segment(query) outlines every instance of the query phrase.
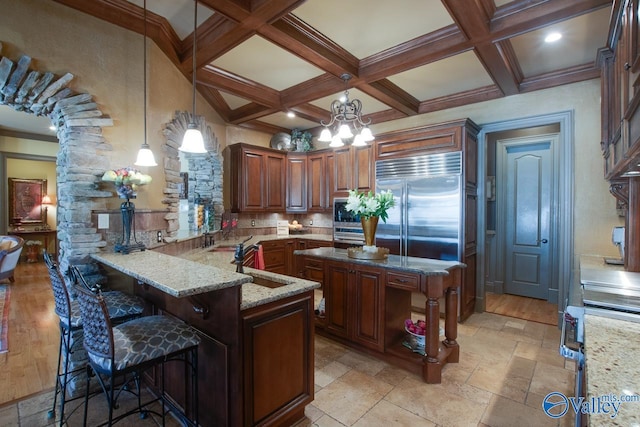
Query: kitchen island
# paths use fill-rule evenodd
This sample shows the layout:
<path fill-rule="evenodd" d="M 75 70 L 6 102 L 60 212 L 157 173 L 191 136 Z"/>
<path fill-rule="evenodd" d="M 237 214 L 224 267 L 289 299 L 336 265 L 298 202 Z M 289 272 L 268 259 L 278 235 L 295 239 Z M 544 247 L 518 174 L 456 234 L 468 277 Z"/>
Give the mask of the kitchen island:
<path fill-rule="evenodd" d="M 427 383 L 441 383 L 441 370 L 445 364 L 459 362 L 459 346 L 456 341 L 457 331 L 458 290 L 461 280 L 461 270 L 465 265 L 459 262 L 390 255 L 384 260 L 372 260 L 347 257 L 347 249 L 321 248 L 294 251 L 301 264 L 307 266 L 305 277 L 321 281 L 325 304 L 324 317 L 321 312 L 316 317 L 316 331 L 345 344 L 421 375 Z M 426 317 L 426 342 L 424 348 L 417 347 L 406 341 L 407 333 L 404 329 L 404 320 L 411 317 L 411 292 L 422 292 L 426 297 L 425 309 Z M 444 340 L 439 341 L 440 298 L 445 298 L 445 317 Z"/>
<path fill-rule="evenodd" d="M 304 417 L 304 408 L 314 397 L 313 306 L 313 291 L 319 283 L 246 268 L 246 274 L 236 274 L 232 251 L 216 251 L 212 248 L 195 250 L 180 258 L 152 251 L 135 252 L 130 254 L 106 253 L 93 254 L 92 258 L 112 270 L 109 274 L 123 274 L 133 279 L 135 292 L 146 301 L 146 314 L 167 314 L 181 319 L 198 330 L 202 339 L 198 355 L 199 418 L 202 426 L 291 425 Z M 179 408 L 190 408 L 192 397 L 184 384 L 182 367 L 164 368 L 168 394 Z M 160 372 L 153 371 L 145 378 L 153 388 L 160 384 Z"/>

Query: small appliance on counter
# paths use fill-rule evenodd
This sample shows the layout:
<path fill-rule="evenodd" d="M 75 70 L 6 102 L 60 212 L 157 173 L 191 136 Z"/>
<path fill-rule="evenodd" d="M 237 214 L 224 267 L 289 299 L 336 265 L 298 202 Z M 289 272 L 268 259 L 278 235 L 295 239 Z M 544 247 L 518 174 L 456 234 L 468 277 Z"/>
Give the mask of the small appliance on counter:
<path fill-rule="evenodd" d="M 619 226 L 613 227 L 612 236 L 612 243 L 617 246 L 620 254 L 620 258 L 613 258 L 605 257 L 604 259 L 605 263 L 615 265 L 624 265 L 625 237 L 625 227 Z"/>

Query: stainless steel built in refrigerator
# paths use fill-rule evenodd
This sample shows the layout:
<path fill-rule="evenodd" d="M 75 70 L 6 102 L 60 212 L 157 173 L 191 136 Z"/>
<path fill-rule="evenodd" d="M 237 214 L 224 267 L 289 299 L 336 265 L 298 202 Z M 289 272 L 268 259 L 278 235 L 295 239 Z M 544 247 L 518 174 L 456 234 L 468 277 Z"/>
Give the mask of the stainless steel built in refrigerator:
<path fill-rule="evenodd" d="M 391 253 L 398 255 L 460 261 L 462 252 L 462 152 L 446 153 L 376 161 L 376 191 L 390 190 L 394 193 L 395 207 L 391 209 L 386 223 L 380 221 L 377 228 L 376 246 L 389 248 Z"/>

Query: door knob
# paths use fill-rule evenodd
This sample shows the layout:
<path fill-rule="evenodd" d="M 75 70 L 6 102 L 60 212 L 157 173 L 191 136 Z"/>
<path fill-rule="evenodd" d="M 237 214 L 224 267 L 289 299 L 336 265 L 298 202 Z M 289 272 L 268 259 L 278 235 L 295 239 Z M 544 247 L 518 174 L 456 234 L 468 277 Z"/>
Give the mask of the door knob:
<path fill-rule="evenodd" d="M 548 240 L 547 239 L 544 239 L 536 241 L 539 243 L 543 243 L 544 244 L 548 243 Z"/>

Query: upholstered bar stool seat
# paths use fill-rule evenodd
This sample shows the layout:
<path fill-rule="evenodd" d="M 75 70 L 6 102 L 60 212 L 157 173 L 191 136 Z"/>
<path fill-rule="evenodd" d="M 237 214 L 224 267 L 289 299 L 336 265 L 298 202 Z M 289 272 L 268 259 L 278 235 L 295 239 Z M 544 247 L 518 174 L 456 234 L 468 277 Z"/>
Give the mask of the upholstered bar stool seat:
<path fill-rule="evenodd" d="M 50 419 L 55 418 L 59 394 L 60 396 L 60 427 L 66 422 L 65 415 L 65 404 L 84 395 L 81 394 L 71 399 L 67 398 L 68 386 L 73 377 L 83 372 L 87 363 L 82 363 L 84 350 L 80 344 L 83 336 L 79 332 L 83 328 L 78 301 L 71 298 L 69 289 L 56 263 L 52 260 L 50 255 L 45 251 L 44 258 L 48 271 L 55 301 L 55 311 L 59 318 L 60 338 L 55 394 L 52 408 L 48 414 Z M 136 297 L 117 291 L 104 292 L 107 303 L 109 316 L 114 323 L 122 322 L 142 315 L 144 308 L 143 301 Z M 72 267 L 74 282 L 90 288 L 76 267 Z M 81 366 L 77 368 L 72 367 L 71 359 L 75 360 L 72 365 Z"/>
<path fill-rule="evenodd" d="M 200 341 L 197 331 L 183 322 L 168 316 L 157 315 L 138 318 L 113 326 L 108 314 L 106 300 L 100 293 L 95 294 L 82 287 L 76 287 L 84 329 L 84 346 L 89 358 L 85 403 L 84 426 L 87 422 L 87 412 L 89 401 L 88 387 L 93 373 L 96 377 L 107 399 L 108 409 L 108 420 L 100 425 L 110 425 L 138 411 L 144 417 L 149 411 L 161 416 L 165 424 L 166 406 L 174 410 L 176 416 L 186 424 L 198 426 L 197 367 L 197 354 Z M 164 363 L 181 360 L 191 367 L 191 378 L 185 377 L 185 390 L 192 389 L 187 398 L 192 404 L 192 418 L 175 408 L 170 399 L 165 399 L 164 380 Z M 161 390 L 156 398 L 142 404 L 140 384 L 142 371 L 160 364 Z M 114 418 L 113 413 L 119 394 L 124 391 L 135 394 L 138 400 L 138 407 Z M 151 404 L 158 401 L 162 403 L 160 413 L 148 408 Z M 128 385 L 134 382 L 135 391 Z M 125 381 L 117 381 L 121 376 Z"/>

